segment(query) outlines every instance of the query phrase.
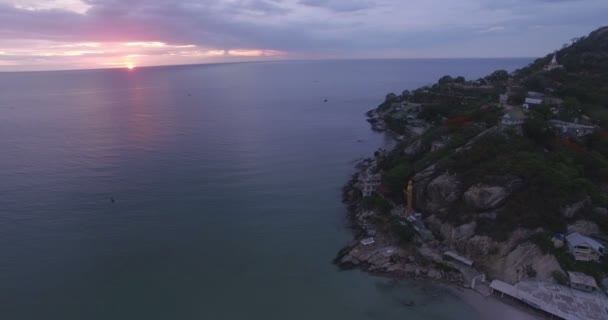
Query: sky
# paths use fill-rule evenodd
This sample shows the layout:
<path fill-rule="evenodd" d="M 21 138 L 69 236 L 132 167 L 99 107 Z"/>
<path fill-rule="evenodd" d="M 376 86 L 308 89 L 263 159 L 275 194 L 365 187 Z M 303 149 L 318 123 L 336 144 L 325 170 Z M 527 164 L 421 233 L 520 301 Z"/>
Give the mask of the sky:
<path fill-rule="evenodd" d="M 75 69 L 249 61 L 317 59 L 517 57 L 538 57 L 560 48 L 573 38 L 582 36 L 608 23 L 608 0 L 196 0 L 0 0 L 0 71 Z"/>

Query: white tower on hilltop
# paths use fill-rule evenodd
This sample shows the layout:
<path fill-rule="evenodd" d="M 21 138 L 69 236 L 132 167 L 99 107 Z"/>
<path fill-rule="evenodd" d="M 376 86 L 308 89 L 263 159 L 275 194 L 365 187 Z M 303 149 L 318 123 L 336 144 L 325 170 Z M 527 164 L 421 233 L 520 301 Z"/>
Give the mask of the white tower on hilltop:
<path fill-rule="evenodd" d="M 554 53 L 552 60 L 549 64 L 544 67 L 544 70 L 547 71 L 551 71 L 557 69 L 563 68 L 563 66 L 558 63 L 557 58 L 557 53 Z"/>

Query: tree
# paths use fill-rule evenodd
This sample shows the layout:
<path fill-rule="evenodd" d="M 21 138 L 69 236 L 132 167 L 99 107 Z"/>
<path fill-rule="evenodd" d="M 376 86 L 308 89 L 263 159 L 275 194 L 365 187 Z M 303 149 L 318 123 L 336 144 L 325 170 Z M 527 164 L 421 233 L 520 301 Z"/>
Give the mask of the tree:
<path fill-rule="evenodd" d="M 391 169 L 385 174 L 383 178 L 383 182 L 391 191 L 398 192 L 402 188 L 407 185 L 407 181 L 408 181 L 413 172 L 411 167 L 406 163 L 402 163 Z"/>
<path fill-rule="evenodd" d="M 544 76 L 540 74 L 536 74 L 529 77 L 524 81 L 524 85 L 528 90 L 542 92 L 548 87 L 547 81 Z"/>
<path fill-rule="evenodd" d="M 447 75 L 442 77 L 438 80 L 438 84 L 441 85 L 446 85 L 452 82 L 453 82 L 453 78 L 451 76 Z"/>
<path fill-rule="evenodd" d="M 385 99 L 385 103 L 391 103 L 398 102 L 399 99 L 398 98 L 396 94 L 391 92 L 392 93 L 387 94 Z"/>
<path fill-rule="evenodd" d="M 538 117 L 532 117 L 527 119 L 523 126 L 526 136 L 533 140 L 539 144 L 543 144 L 554 137 L 554 133 L 548 125 L 546 121 L 543 120 Z"/>
<path fill-rule="evenodd" d="M 464 77 L 460 76 L 456 78 L 453 81 L 456 83 L 461 83 L 461 84 L 466 82 L 466 79 Z"/>
<path fill-rule="evenodd" d="M 485 78 L 487 81 L 492 82 L 496 82 L 507 81 L 509 77 L 509 73 L 505 70 L 500 70 L 493 72 L 493 73 Z"/>
<path fill-rule="evenodd" d="M 581 105 L 577 98 L 569 97 L 563 100 L 564 101 L 558 115 L 558 118 L 563 121 L 572 121 L 580 115 L 581 111 Z"/>
<path fill-rule="evenodd" d="M 401 97 L 405 100 L 409 100 L 410 96 L 411 96 L 411 92 L 407 89 L 403 91 Z"/>
<path fill-rule="evenodd" d="M 508 103 L 514 105 L 520 105 L 524 103 L 527 95 L 527 92 L 524 90 L 515 90 L 517 91 L 512 91 L 508 99 Z"/>

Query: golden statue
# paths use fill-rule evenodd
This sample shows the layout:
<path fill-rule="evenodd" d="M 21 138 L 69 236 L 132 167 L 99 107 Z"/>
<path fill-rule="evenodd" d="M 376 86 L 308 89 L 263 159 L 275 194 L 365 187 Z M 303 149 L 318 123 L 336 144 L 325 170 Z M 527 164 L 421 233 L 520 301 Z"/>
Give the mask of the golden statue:
<path fill-rule="evenodd" d="M 404 211 L 404 215 L 407 216 L 413 213 L 414 211 L 413 205 L 414 203 L 414 187 L 413 182 L 411 179 L 408 183 L 407 188 L 404 188 L 404 192 L 405 198 L 407 202 L 407 207 Z"/>
<path fill-rule="evenodd" d="M 408 184 L 407 191 L 407 196 L 408 208 L 413 211 L 414 197 L 414 189 L 413 182 L 411 179 Z"/>

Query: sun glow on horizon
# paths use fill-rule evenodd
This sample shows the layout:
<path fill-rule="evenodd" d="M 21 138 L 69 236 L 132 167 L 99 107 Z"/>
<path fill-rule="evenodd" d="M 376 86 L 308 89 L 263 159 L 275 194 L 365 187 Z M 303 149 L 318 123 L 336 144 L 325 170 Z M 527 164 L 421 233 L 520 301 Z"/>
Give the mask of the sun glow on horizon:
<path fill-rule="evenodd" d="M 226 49 L 179 43 L 147 42 L 81 42 L 22 40 L 11 40 L 5 43 L 2 39 L 0 43 L 0 71 L 11 71 L 76 69 L 101 68 L 121 68 L 125 70 L 132 70 L 145 66 L 206 63 L 211 62 L 223 62 L 244 61 L 256 59 L 269 59 L 286 57 L 290 53 L 275 50 L 260 48 L 248 48 Z"/>

